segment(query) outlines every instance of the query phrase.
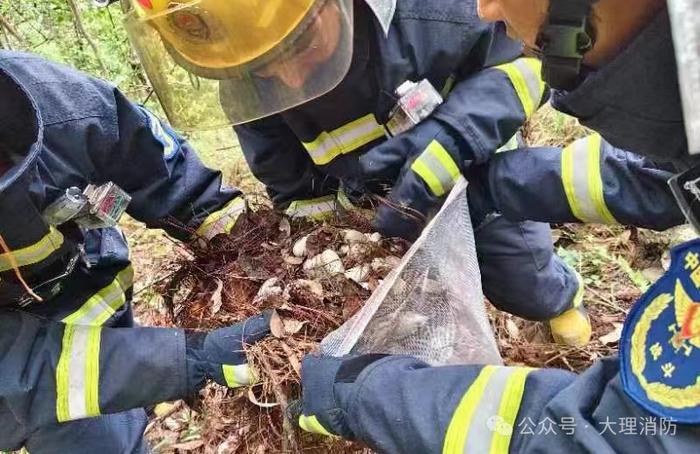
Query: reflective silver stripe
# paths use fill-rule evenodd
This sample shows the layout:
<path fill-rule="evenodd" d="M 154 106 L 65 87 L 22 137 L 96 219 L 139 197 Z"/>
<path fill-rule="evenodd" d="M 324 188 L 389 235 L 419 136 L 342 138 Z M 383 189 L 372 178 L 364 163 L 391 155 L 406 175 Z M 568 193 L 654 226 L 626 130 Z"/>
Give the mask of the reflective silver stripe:
<path fill-rule="evenodd" d="M 542 90 L 543 86 L 540 73 L 536 72 L 529 63 L 527 59 L 518 59 L 513 62 L 513 65 L 517 67 L 521 71 L 529 93 L 533 103 L 533 112 L 538 108 L 541 101 L 543 92 Z"/>
<path fill-rule="evenodd" d="M 338 156 L 352 152 L 380 138 L 385 137 L 385 130 L 376 120 L 373 114 L 369 114 L 359 119 L 349 123 L 331 132 L 325 132 L 312 142 L 303 144 L 309 153 L 315 164 L 320 165 L 326 165 Z"/>
<path fill-rule="evenodd" d="M 539 107 L 545 89 L 545 85 L 540 76 L 541 68 L 541 63 L 537 60 L 533 58 L 520 58 L 513 62 L 497 66 L 495 68 L 505 72 L 510 80 L 522 105 L 526 117 L 530 117 Z"/>
<path fill-rule="evenodd" d="M 101 327 L 92 327 L 76 325 L 65 325 L 61 352 L 56 371 L 57 394 L 56 398 L 57 406 L 57 421 L 64 422 L 99 415 L 99 357 L 101 337 Z"/>
<path fill-rule="evenodd" d="M 433 140 L 422 154 L 412 164 L 411 168 L 426 184 L 434 195 L 439 197 L 450 191 L 460 176 L 460 171 L 453 159 L 447 151 L 437 140 Z"/>
<path fill-rule="evenodd" d="M 84 396 L 86 384 L 86 377 L 83 372 L 86 368 L 88 361 L 88 353 L 87 349 L 88 333 L 86 329 L 76 329 L 73 338 L 73 347 L 71 353 L 71 378 L 69 386 L 69 410 L 70 414 L 73 419 L 85 416 L 87 415 L 87 408 Z"/>
<path fill-rule="evenodd" d="M 317 220 L 321 220 L 331 216 L 335 213 L 337 209 L 336 200 L 334 196 L 330 196 L 321 198 L 303 201 L 294 201 L 285 212 L 289 217 L 296 218 L 309 218 Z"/>
<path fill-rule="evenodd" d="M 603 142 L 599 135 L 595 134 L 575 142 L 562 152 L 562 181 L 571 210 L 575 217 L 584 222 L 612 224 L 617 223 L 615 219 L 606 206 L 604 198 L 602 177 L 600 169 L 600 150 Z"/>
<path fill-rule="evenodd" d="M 428 168 L 430 168 L 434 175 L 437 177 L 441 184 L 445 193 L 449 191 L 454 185 L 454 180 L 452 175 L 448 171 L 434 155 L 430 153 L 426 153 L 419 158 Z"/>
<path fill-rule="evenodd" d="M 463 449 L 464 454 L 481 453 L 487 453 L 490 451 L 494 430 L 489 427 L 489 421 L 493 421 L 493 418 L 498 416 L 501 400 L 509 378 L 517 369 L 504 367 L 499 367 L 495 369 L 488 382 L 473 415 L 470 426 L 468 430 L 467 441 Z"/>
<path fill-rule="evenodd" d="M 229 388 L 234 388 L 254 384 L 256 380 L 253 370 L 246 364 L 242 364 L 240 365 L 222 365 L 223 375 Z"/>
<path fill-rule="evenodd" d="M 474 379 L 462 397 L 453 414 L 445 434 L 442 454 L 487 453 L 508 453 L 513 431 L 520 408 L 527 378 L 532 369 L 520 367 L 485 366 Z"/>
<path fill-rule="evenodd" d="M 97 326 L 102 325 L 123 305 L 126 303 L 126 292 L 130 289 L 133 284 L 133 266 L 128 266 L 117 275 L 114 281 L 87 300 L 79 309 L 63 319 L 62 322 L 69 324 L 76 324 Z"/>
<path fill-rule="evenodd" d="M 515 135 L 510 138 L 507 142 L 496 151 L 497 154 L 500 153 L 517 149 L 519 145 L 518 142 L 518 137 L 517 132 Z"/>

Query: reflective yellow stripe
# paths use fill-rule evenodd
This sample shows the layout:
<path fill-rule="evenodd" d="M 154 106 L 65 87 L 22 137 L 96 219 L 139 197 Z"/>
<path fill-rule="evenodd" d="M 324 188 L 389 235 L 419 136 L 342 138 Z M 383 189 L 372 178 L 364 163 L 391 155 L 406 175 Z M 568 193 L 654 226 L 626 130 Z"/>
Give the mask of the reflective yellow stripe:
<path fill-rule="evenodd" d="M 573 181 L 574 167 L 574 157 L 572 149 L 576 144 L 576 142 L 563 150 L 561 159 L 562 167 L 561 176 L 562 174 L 562 182 L 569 206 L 574 216 L 580 220 L 582 220 L 583 215 L 577 199 Z"/>
<path fill-rule="evenodd" d="M 346 210 L 353 210 L 357 208 L 348 197 L 344 191 L 340 190 L 337 195 L 337 202 L 339 206 Z"/>
<path fill-rule="evenodd" d="M 99 400 L 99 362 L 101 335 L 101 327 L 95 326 L 65 325 L 62 344 L 62 348 L 56 371 L 56 382 L 57 386 L 56 405 L 57 421 L 63 422 L 100 415 Z"/>
<path fill-rule="evenodd" d="M 496 366 L 485 366 L 472 384 L 462 398 L 453 415 L 446 433 L 443 450 L 443 454 L 462 454 L 467 438 L 468 430 L 471 425 L 472 418 L 490 378 L 496 370 Z"/>
<path fill-rule="evenodd" d="M 7 271 L 13 269 L 12 262 L 10 258 L 11 253 L 17 265 L 21 267 L 38 263 L 44 260 L 54 252 L 60 249 L 64 242 L 64 238 L 60 231 L 51 226 L 49 232 L 44 237 L 34 244 L 21 249 L 15 250 L 10 253 L 6 252 L 0 255 L 0 272 Z"/>
<path fill-rule="evenodd" d="M 602 177 L 600 170 L 600 164 L 602 140 L 600 135 L 595 134 L 586 138 L 578 140 L 562 151 L 562 182 L 572 214 L 581 221 L 586 222 L 613 224 L 617 222 L 605 203 Z"/>
<path fill-rule="evenodd" d="M 224 233 L 230 233 L 241 214 L 245 211 L 246 207 L 245 201 L 242 197 L 238 197 L 225 205 L 222 209 L 211 214 L 206 218 L 196 232 L 199 236 L 207 239 L 211 239 L 217 235 Z"/>
<path fill-rule="evenodd" d="M 286 215 L 293 218 L 307 218 L 315 220 L 322 220 L 330 218 L 336 213 L 337 209 L 335 196 L 326 196 L 321 198 L 306 200 L 292 202 L 285 212 Z"/>
<path fill-rule="evenodd" d="M 499 153 L 515 150 L 519 147 L 517 134 L 516 134 L 510 138 L 507 142 L 496 151 L 497 155 Z"/>
<path fill-rule="evenodd" d="M 301 415 L 299 418 L 299 425 L 303 430 L 307 432 L 314 433 L 326 436 L 334 436 L 322 426 L 315 415 L 309 416 Z"/>
<path fill-rule="evenodd" d="M 590 190 L 590 196 L 599 215 L 606 224 L 617 224 L 617 222 L 609 210 L 605 202 L 602 177 L 600 168 L 601 166 L 601 156 L 602 138 L 599 134 L 595 134 L 589 137 L 588 146 L 588 183 Z"/>
<path fill-rule="evenodd" d="M 425 164 L 421 160 L 416 160 L 411 167 L 413 171 L 417 174 L 423 179 L 430 189 L 432 193 L 438 196 L 444 194 L 444 190 L 439 180 Z"/>
<path fill-rule="evenodd" d="M 538 59 L 530 58 L 521 58 L 509 63 L 494 67 L 506 73 L 512 84 L 522 105 L 525 116 L 529 118 L 539 107 L 543 95 L 545 90 L 545 85 L 541 78 L 541 64 Z"/>
<path fill-rule="evenodd" d="M 521 402 L 527 376 L 533 369 L 521 368 L 486 366 L 481 371 L 462 398 L 453 415 L 447 430 L 443 447 L 443 454 L 492 453 L 507 453 Z"/>
<path fill-rule="evenodd" d="M 70 364 L 70 353 L 72 348 L 74 327 L 68 324 L 64 330 L 61 352 L 57 366 L 56 373 L 56 378 L 57 394 L 56 398 L 57 414 L 57 420 L 61 422 L 70 420 L 69 405 L 69 391 L 70 376 L 69 372 Z"/>
<path fill-rule="evenodd" d="M 252 385 L 257 381 L 254 372 L 247 364 L 235 365 L 227 365 L 223 364 L 222 369 L 226 383 L 229 388 L 234 388 Z"/>
<path fill-rule="evenodd" d="M 493 434 L 493 438 L 491 442 L 490 454 L 508 453 L 513 430 L 522 399 L 527 376 L 531 371 L 531 369 L 519 368 L 512 373 L 508 380 L 505 390 L 501 399 L 498 415 L 501 418 L 497 421 L 503 425 L 504 431 L 495 430 Z M 506 429 L 510 429 L 510 434 Z"/>
<path fill-rule="evenodd" d="M 447 151 L 438 141 L 433 140 L 426 149 L 413 163 L 411 169 L 424 180 L 433 194 L 439 197 L 450 191 L 459 178 L 460 174 L 459 168 Z"/>
<path fill-rule="evenodd" d="M 380 138 L 385 137 L 385 132 L 384 127 L 379 124 L 373 114 L 368 114 L 333 131 L 320 134 L 314 141 L 302 143 L 310 155 L 313 161 L 317 165 L 326 165 L 341 154 L 348 154 Z"/>
<path fill-rule="evenodd" d="M 130 265 L 117 275 L 114 281 L 87 300 L 79 309 L 63 319 L 62 321 L 67 324 L 74 324 L 94 326 L 102 326 L 126 301 L 126 292 L 132 287 L 134 274 L 133 267 Z"/>

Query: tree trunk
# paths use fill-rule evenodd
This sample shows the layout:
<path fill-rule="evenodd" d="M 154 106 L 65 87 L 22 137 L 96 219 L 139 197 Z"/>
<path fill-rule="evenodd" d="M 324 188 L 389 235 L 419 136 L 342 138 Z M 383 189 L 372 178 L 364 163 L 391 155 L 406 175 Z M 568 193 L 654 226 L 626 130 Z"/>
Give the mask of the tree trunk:
<path fill-rule="evenodd" d="M 97 45 L 95 43 L 85 30 L 79 10 L 74 0 L 66 0 L 67 3 L 71 10 L 75 29 L 78 35 L 82 37 L 89 45 L 92 49 L 96 59 L 105 76 L 107 73 L 107 69 L 103 61 Z"/>
<path fill-rule="evenodd" d="M 14 27 L 4 16 L 0 15 L 0 29 L 3 33 L 8 49 L 12 49 L 11 45 L 10 40 L 8 35 L 12 36 L 20 45 L 23 44 L 24 41 Z"/>

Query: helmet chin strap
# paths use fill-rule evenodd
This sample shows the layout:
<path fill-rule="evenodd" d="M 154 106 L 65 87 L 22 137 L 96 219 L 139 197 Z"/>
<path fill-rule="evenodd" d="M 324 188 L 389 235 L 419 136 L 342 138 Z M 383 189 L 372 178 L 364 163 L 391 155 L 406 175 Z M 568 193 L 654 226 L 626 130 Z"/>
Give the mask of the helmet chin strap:
<path fill-rule="evenodd" d="M 537 45 L 543 62 L 542 75 L 545 82 L 554 89 L 571 90 L 578 86 L 583 57 L 593 46 L 595 42 L 595 38 L 590 21 L 592 6 L 597 0 L 550 0 L 548 16 L 537 37 Z"/>

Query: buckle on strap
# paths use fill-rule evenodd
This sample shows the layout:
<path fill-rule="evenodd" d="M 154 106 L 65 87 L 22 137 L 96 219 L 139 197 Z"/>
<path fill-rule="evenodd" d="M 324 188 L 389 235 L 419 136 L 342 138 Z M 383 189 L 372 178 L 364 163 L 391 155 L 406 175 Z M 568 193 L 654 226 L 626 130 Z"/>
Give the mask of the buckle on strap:
<path fill-rule="evenodd" d="M 696 231 L 700 234 L 700 164 L 699 164 L 687 170 L 672 177 L 668 183 L 679 206 L 686 218 Z"/>
<path fill-rule="evenodd" d="M 57 275 L 32 286 L 32 291 L 36 294 L 42 297 L 45 301 L 54 297 L 62 290 L 62 281 L 67 277 L 72 274 L 83 254 L 82 248 L 72 256 L 71 256 L 63 270 Z M 16 300 L 17 305 L 21 308 L 26 307 L 37 301 L 26 290 L 22 289 L 22 294 Z"/>
<path fill-rule="evenodd" d="M 594 45 L 595 39 L 589 20 L 592 4 L 597 0 L 552 0 L 550 4 L 548 19 L 541 29 L 536 42 L 539 49 L 538 54 L 542 57 L 543 63 L 542 73 L 544 79 L 550 87 L 557 89 L 570 90 L 576 86 L 581 69 L 583 57 Z"/>

